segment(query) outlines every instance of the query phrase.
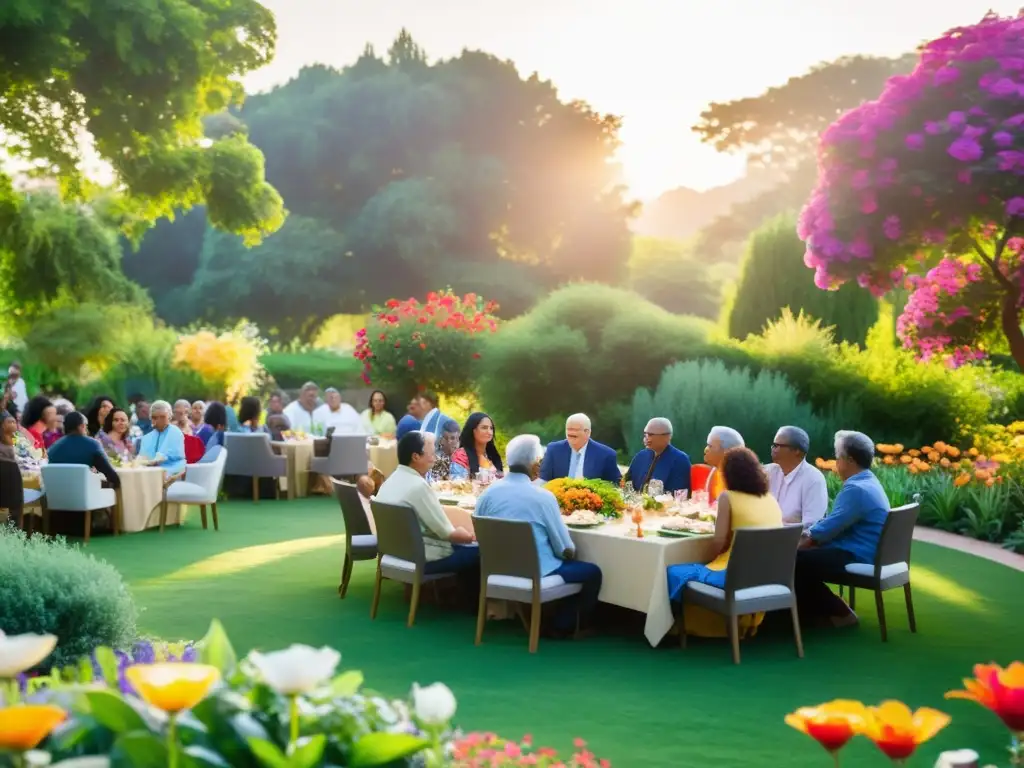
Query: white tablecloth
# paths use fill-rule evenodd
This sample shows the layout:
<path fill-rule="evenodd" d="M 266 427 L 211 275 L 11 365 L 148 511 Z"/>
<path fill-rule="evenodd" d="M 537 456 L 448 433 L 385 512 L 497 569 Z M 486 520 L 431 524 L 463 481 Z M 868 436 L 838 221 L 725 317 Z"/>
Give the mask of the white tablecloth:
<path fill-rule="evenodd" d="M 383 475 L 386 478 L 390 476 L 398 466 L 397 449 L 397 442 L 393 440 L 386 440 L 382 438 L 378 444 L 369 447 L 369 460 Z"/>
<path fill-rule="evenodd" d="M 281 441 L 273 441 L 272 446 L 276 452 L 286 457 L 287 463 L 287 498 L 291 500 L 307 496 L 308 492 L 310 469 L 310 462 L 314 455 L 314 442 L 312 438 L 307 440 Z"/>

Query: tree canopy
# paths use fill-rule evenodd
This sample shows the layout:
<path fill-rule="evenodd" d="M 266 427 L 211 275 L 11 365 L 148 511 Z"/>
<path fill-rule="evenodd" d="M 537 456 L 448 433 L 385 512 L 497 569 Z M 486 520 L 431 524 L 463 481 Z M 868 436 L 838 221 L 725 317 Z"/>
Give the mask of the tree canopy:
<path fill-rule="evenodd" d="M 118 211 L 123 228 L 137 236 L 156 218 L 205 202 L 211 224 L 255 241 L 279 228 L 284 215 L 281 197 L 264 179 L 262 155 L 238 133 L 204 142 L 202 118 L 240 103 L 244 94 L 238 77 L 270 61 L 277 32 L 272 14 L 255 0 L 219 0 L 124 2 L 117 0 L 85 0 L 73 3 L 42 0 L 8 0 L 0 5 L 0 134 L 4 151 L 22 169 L 59 179 L 64 193 L 84 197 L 93 186 L 84 172 L 98 159 L 108 163 L 123 194 Z M 10 185 L 0 184 L 0 195 L 11 196 Z"/>

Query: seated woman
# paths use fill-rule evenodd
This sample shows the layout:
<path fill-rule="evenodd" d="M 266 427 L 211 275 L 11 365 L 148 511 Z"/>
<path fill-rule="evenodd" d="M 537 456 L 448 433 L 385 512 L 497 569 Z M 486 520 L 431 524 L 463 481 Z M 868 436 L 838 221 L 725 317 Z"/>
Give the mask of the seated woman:
<path fill-rule="evenodd" d="M 370 396 L 368 408 L 362 412 L 361 417 L 363 425 L 369 434 L 390 438 L 396 436 L 397 426 L 394 417 L 387 409 L 387 402 L 385 394 L 381 390 L 376 390 Z"/>
<path fill-rule="evenodd" d="M 114 407 L 108 413 L 102 429 L 97 433 L 97 438 L 108 455 L 115 456 L 123 460 L 131 460 L 134 455 L 134 446 L 130 436 L 130 417 L 124 409 Z"/>
<path fill-rule="evenodd" d="M 250 396 L 246 396 L 241 399 L 238 413 L 239 431 L 245 433 L 260 433 L 269 431 L 262 423 L 262 406 L 258 397 Z"/>
<path fill-rule="evenodd" d="M 109 414 L 114 407 L 114 402 L 111 397 L 103 395 L 99 395 L 93 398 L 85 412 L 87 418 L 88 430 L 88 434 L 93 437 L 97 437 L 99 432 L 103 427 Z"/>
<path fill-rule="evenodd" d="M 721 468 L 723 459 L 728 450 L 738 447 L 742 447 L 746 444 L 739 432 L 729 427 L 715 426 L 709 433 L 704 454 L 705 463 L 712 467 L 705 486 L 709 503 L 715 503 L 722 492 L 729 488 Z"/>
<path fill-rule="evenodd" d="M 283 414 L 276 414 L 268 413 L 266 420 L 265 430 L 270 434 L 271 440 L 279 442 L 284 440 L 284 433 L 289 431 L 291 427 L 289 419 Z"/>
<path fill-rule="evenodd" d="M 148 459 L 155 465 L 163 468 L 168 479 L 172 479 L 184 473 L 186 464 L 184 435 L 179 427 L 171 423 L 172 411 L 170 404 L 165 401 L 155 401 L 150 408 L 153 430 L 144 436 L 140 443 L 139 456 Z"/>
<path fill-rule="evenodd" d="M 720 468 L 727 488 L 718 498 L 718 509 L 714 540 L 717 557 L 706 565 L 694 563 L 669 566 L 667 572 L 669 595 L 673 602 L 683 602 L 686 583 L 693 581 L 724 589 L 731 550 L 735 531 L 745 528 L 778 527 L 782 526 L 782 512 L 776 499 L 770 494 L 767 476 L 757 456 L 746 447 L 734 447 L 725 452 Z M 726 618 L 699 606 L 684 606 L 685 633 L 704 637 L 724 637 L 728 635 Z M 764 613 L 739 618 L 740 637 L 754 633 L 763 619 Z"/>
<path fill-rule="evenodd" d="M 215 446 L 223 447 L 228 423 L 227 409 L 225 405 L 216 401 L 208 403 L 204 412 L 204 428 L 208 428 L 208 437 L 205 443 L 207 453 Z M 200 430 L 197 436 L 204 430 Z"/>
<path fill-rule="evenodd" d="M 467 469 L 470 479 L 475 479 L 481 470 L 493 472 L 500 478 L 503 474 L 503 462 L 494 441 L 495 428 L 490 416 L 480 412 L 475 412 L 469 416 L 461 432 L 459 443 L 461 447 L 451 456 L 451 463 Z"/>
<path fill-rule="evenodd" d="M 30 400 L 26 406 L 21 421 L 23 432 L 30 441 L 33 448 L 44 451 L 46 447 L 43 435 L 48 430 L 52 430 L 56 424 L 56 409 L 47 397 L 39 395 Z"/>

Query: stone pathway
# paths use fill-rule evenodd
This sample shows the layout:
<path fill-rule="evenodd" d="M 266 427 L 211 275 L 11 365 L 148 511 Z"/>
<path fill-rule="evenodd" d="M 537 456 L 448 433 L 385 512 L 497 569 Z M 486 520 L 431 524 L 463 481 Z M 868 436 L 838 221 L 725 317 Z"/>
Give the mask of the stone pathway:
<path fill-rule="evenodd" d="M 947 532 L 925 527 L 917 526 L 914 531 L 914 539 L 971 554 L 1006 566 L 1019 571 L 1024 571 L 1024 555 L 1017 554 L 1002 548 L 998 545 Z"/>

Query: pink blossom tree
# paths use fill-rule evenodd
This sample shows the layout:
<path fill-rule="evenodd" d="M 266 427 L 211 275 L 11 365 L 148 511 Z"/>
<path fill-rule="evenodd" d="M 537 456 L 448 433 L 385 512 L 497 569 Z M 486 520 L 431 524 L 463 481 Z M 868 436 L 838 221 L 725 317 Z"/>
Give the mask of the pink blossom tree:
<path fill-rule="evenodd" d="M 1024 334 L 1021 330 L 1024 207 L 1024 11 L 1014 19 L 989 14 L 978 24 L 952 30 L 923 47 L 913 73 L 889 79 L 881 96 L 843 115 L 824 132 L 819 146 L 819 181 L 800 217 L 798 231 L 806 245 L 805 264 L 814 270 L 817 287 L 834 290 L 849 279 L 880 296 L 899 286 L 913 291 L 897 326 L 903 343 L 924 358 L 941 355 L 955 365 L 984 356 L 987 342 L 1001 334 L 1018 364 L 1024 369 Z"/>

